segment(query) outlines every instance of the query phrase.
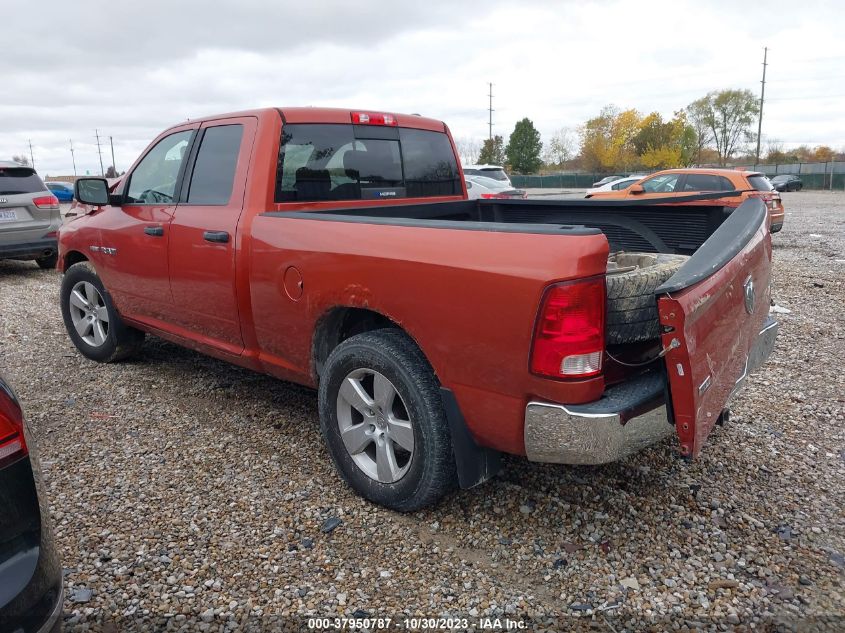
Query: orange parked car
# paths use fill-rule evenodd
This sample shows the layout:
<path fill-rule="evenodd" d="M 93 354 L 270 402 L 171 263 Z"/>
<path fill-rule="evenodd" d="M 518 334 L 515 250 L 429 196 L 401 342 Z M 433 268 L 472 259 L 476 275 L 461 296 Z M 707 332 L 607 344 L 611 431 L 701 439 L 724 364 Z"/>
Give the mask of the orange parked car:
<path fill-rule="evenodd" d="M 781 197 L 763 173 L 726 169 L 688 168 L 664 170 L 654 173 L 624 190 L 591 193 L 590 198 L 614 199 L 646 198 L 644 199 L 682 197 L 701 193 L 718 192 L 741 192 L 741 194 L 718 199 L 716 203 L 729 207 L 737 207 L 745 200 L 751 197 L 755 197 L 763 199 L 767 207 L 770 220 L 770 229 L 772 233 L 780 231 L 784 220 L 784 208 L 782 204 Z M 713 204 L 714 200 L 691 202 L 684 204 Z"/>

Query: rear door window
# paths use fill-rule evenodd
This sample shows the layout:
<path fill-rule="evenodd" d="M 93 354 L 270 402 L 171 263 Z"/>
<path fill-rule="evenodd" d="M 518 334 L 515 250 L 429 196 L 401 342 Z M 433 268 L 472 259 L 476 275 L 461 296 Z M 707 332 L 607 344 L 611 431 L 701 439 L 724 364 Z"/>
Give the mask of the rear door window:
<path fill-rule="evenodd" d="M 218 205 L 227 205 L 231 196 L 243 131 L 243 124 L 212 126 L 205 129 L 193 169 L 187 200 L 187 204 Z"/>
<path fill-rule="evenodd" d="M 725 177 L 711 174 L 687 174 L 684 186 L 684 191 L 689 192 L 702 191 L 707 192 L 726 191 L 730 191 L 734 188 L 731 182 Z"/>
<path fill-rule="evenodd" d="M 0 167 L 0 194 L 7 195 L 12 195 L 42 192 L 47 190 L 41 179 L 33 169 L 26 167 Z"/>
<path fill-rule="evenodd" d="M 380 199 L 461 194 L 457 163 L 448 137 L 443 133 L 401 128 L 373 128 L 369 130 L 360 125 L 358 132 L 351 124 L 289 124 L 283 128 L 277 172 L 275 202 Z"/>
<path fill-rule="evenodd" d="M 765 176 L 761 175 L 753 175 L 748 177 L 748 181 L 752 188 L 757 191 L 764 192 L 772 191 L 773 187 L 770 182 Z"/>

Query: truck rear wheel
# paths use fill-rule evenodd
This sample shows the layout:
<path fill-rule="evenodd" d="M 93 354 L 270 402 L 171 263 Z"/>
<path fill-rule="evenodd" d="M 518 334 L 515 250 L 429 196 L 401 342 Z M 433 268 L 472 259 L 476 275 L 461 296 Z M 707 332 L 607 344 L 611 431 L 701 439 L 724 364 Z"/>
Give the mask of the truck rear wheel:
<path fill-rule="evenodd" d="M 123 323 L 93 266 L 88 262 L 79 262 L 69 268 L 63 278 L 60 291 L 60 300 L 63 319 L 70 338 L 79 351 L 89 359 L 101 362 L 113 362 L 132 356 L 140 350 L 144 340 L 144 333 Z"/>
<path fill-rule="evenodd" d="M 347 483 L 362 496 L 376 503 L 398 511 L 412 511 L 435 503 L 457 484 L 457 476 L 449 429 L 441 399 L 438 382 L 428 362 L 414 342 L 404 333 L 395 329 L 383 329 L 352 336 L 333 350 L 326 362 L 319 387 L 319 408 L 322 432 L 334 463 Z"/>
<path fill-rule="evenodd" d="M 607 289 L 607 310 L 606 343 L 612 345 L 646 341 L 659 338 L 659 323 L 656 298 L 654 292 L 660 285 L 671 277 L 690 257 L 682 255 L 641 253 L 615 253 L 609 259 L 606 281 Z"/>

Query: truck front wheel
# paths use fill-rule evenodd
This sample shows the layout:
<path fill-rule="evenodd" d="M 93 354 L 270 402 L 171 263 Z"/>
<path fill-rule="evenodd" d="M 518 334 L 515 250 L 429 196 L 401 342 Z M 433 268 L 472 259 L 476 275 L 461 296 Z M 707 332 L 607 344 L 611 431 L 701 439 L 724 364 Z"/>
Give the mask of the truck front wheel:
<path fill-rule="evenodd" d="M 334 463 L 347 483 L 359 494 L 374 502 L 399 511 L 412 511 L 435 503 L 457 484 L 457 477 L 449 430 L 440 395 L 438 382 L 428 362 L 413 341 L 404 333 L 395 329 L 382 329 L 353 336 L 334 349 L 326 362 L 319 387 L 319 408 L 322 432 Z"/>
<path fill-rule="evenodd" d="M 101 362 L 111 362 L 123 359 L 133 355 L 139 351 L 143 343 L 144 333 L 123 323 L 93 266 L 88 262 L 80 262 L 71 266 L 64 275 L 60 291 L 60 299 L 62 314 L 65 326 L 70 338 L 79 351 L 89 359 Z"/>

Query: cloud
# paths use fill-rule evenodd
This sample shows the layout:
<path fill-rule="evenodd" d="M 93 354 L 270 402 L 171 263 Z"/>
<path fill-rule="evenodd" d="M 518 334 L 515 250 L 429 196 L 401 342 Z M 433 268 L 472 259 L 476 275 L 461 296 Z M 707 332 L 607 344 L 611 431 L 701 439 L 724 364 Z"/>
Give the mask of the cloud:
<path fill-rule="evenodd" d="M 494 132 L 508 136 L 516 121 L 528 115 L 546 137 L 561 126 L 576 126 L 610 103 L 670 115 L 710 90 L 732 87 L 759 89 L 763 45 L 771 45 L 763 135 L 791 144 L 806 142 L 845 146 L 845 124 L 832 86 L 845 80 L 845 61 L 839 42 L 845 18 L 830 2 L 809 3 L 796 13 L 785 3 L 772 2 L 764 9 L 726 2 L 609 0 L 604 2 L 501 1 L 425 2 L 324 1 L 308 3 L 243 1 L 197 2 L 48 2 L 21 4 L 4 16 L 3 98 L 0 102 L 0 157 L 26 152 L 31 138 L 39 172 L 55 175 L 72 172 L 68 140 L 73 138 L 79 172 L 100 172 L 93 130 L 114 138 L 117 167 L 124 170 L 159 130 L 190 117 L 268 105 L 321 105 L 420 113 L 445 120 L 457 137 L 487 137 L 487 81 L 494 82 Z M 782 11 L 791 15 L 788 23 L 774 18 Z"/>

